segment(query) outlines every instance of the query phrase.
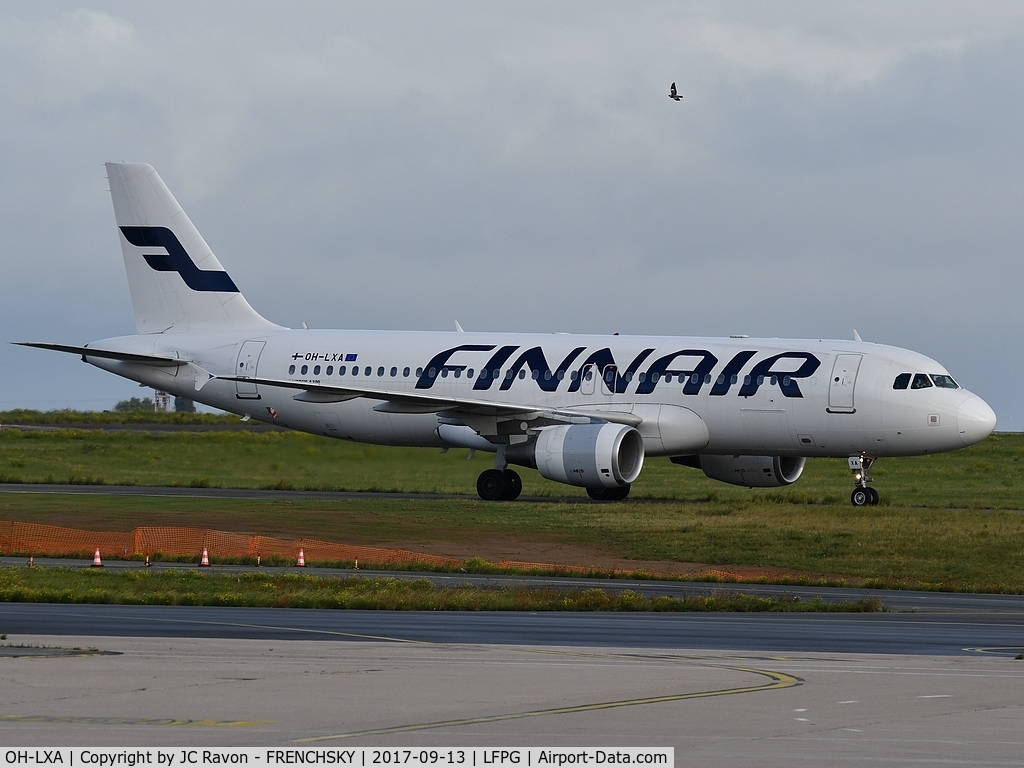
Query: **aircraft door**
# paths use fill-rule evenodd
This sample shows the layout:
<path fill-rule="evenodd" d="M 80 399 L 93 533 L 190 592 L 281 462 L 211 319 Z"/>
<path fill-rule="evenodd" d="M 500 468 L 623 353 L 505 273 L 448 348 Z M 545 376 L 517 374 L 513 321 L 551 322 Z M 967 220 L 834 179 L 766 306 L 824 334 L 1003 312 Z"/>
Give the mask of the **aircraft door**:
<path fill-rule="evenodd" d="M 266 342 L 249 340 L 242 343 L 238 356 L 235 371 L 237 376 L 255 378 L 259 359 Z M 244 381 L 236 381 L 236 398 L 241 399 L 261 399 L 256 384 Z"/>
<path fill-rule="evenodd" d="M 862 360 L 862 355 L 856 354 L 838 354 L 834 364 L 829 389 L 829 412 L 838 413 L 855 413 L 855 387 L 857 374 Z"/>
<path fill-rule="evenodd" d="M 598 376 L 600 375 L 596 364 L 589 364 L 582 369 L 581 374 L 581 381 L 580 392 L 584 395 L 593 395 L 595 391 Z"/>
<path fill-rule="evenodd" d="M 614 394 L 617 376 L 617 366 L 610 364 L 604 368 L 602 375 L 602 383 L 601 390 L 603 394 L 608 395 Z"/>

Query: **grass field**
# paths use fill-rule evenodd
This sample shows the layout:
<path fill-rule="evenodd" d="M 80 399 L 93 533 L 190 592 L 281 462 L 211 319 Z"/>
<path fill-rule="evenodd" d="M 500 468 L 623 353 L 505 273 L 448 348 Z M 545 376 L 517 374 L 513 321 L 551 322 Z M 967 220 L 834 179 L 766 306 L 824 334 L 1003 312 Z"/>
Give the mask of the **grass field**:
<path fill-rule="evenodd" d="M 1024 592 L 1024 470 L 1019 459 L 1024 450 L 1024 435 L 999 435 L 964 451 L 936 456 L 880 460 L 874 472 L 884 502 L 879 507 L 854 509 L 847 500 L 851 481 L 843 460 L 810 460 L 804 478 L 789 488 L 753 491 L 710 481 L 697 471 L 651 459 L 627 502 L 594 504 L 580 490 L 544 481 L 533 471 L 524 471 L 524 495 L 549 496 L 551 501 L 488 503 L 471 498 L 436 499 L 264 500 L 169 499 L 0 494 L 0 519 L 40 522 L 97 530 L 129 530 L 138 525 L 182 525 L 439 552 L 449 546 L 469 556 L 475 546 L 496 540 L 547 544 L 553 553 L 573 547 L 633 560 L 776 568 L 809 579 L 846 579 L 849 583 L 959 590 Z M 0 432 L 0 476 L 8 482 L 96 482 L 137 484 L 390 490 L 471 494 L 477 473 L 491 464 L 488 456 L 466 461 L 466 453 L 362 446 L 294 433 L 232 433 L 166 434 L 95 432 L 24 432 L 4 430 Z"/>
<path fill-rule="evenodd" d="M 112 573 L 77 569 L 1 568 L 0 573 L 0 601 L 17 602 L 241 606 L 381 610 L 638 611 L 676 612 L 685 611 L 795 611 L 874 612 L 882 609 L 877 598 L 829 603 L 819 600 L 803 601 L 796 597 L 767 597 L 723 592 L 705 596 L 646 596 L 630 590 L 610 594 L 602 589 L 568 590 L 524 588 L 440 587 L 423 578 L 414 581 L 389 578 L 325 577 L 289 574 L 209 574 L 196 571 L 155 573 L 144 571 Z"/>
<path fill-rule="evenodd" d="M 95 430 L 26 431 L 0 429 L 0 482 L 45 482 L 94 484 L 386 491 L 474 494 L 477 474 L 493 464 L 492 454 L 479 454 L 467 462 L 465 450 L 453 450 L 443 455 L 435 450 L 369 446 L 296 433 L 205 432 L 201 433 L 104 432 Z M 975 446 L 952 454 L 880 460 L 872 471 L 884 505 L 960 509 L 1024 509 L 1024 435 L 997 435 Z M 852 484 L 845 460 L 810 459 L 801 481 L 787 488 L 750 490 L 708 480 L 700 471 L 671 464 L 666 458 L 648 459 L 630 495 L 634 499 L 654 498 L 698 502 L 722 501 L 729 504 L 779 500 L 820 505 L 847 505 Z M 524 495 L 586 499 L 585 491 L 542 479 L 535 471 L 523 470 Z"/>

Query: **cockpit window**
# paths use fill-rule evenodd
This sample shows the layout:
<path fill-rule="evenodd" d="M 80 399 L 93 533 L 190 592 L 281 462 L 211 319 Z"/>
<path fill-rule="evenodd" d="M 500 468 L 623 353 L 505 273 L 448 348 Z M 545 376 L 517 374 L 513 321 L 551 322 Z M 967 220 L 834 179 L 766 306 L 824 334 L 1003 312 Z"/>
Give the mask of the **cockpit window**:
<path fill-rule="evenodd" d="M 959 387 L 955 381 L 950 376 L 942 374 L 931 374 L 931 378 L 937 388 L 959 389 Z"/>
<path fill-rule="evenodd" d="M 914 375 L 911 389 L 918 389 L 929 388 L 933 386 L 931 381 L 927 375 L 922 373 L 918 373 Z"/>
<path fill-rule="evenodd" d="M 893 390 L 904 390 L 908 388 L 912 375 L 909 373 L 901 373 L 896 378 L 893 385 Z"/>

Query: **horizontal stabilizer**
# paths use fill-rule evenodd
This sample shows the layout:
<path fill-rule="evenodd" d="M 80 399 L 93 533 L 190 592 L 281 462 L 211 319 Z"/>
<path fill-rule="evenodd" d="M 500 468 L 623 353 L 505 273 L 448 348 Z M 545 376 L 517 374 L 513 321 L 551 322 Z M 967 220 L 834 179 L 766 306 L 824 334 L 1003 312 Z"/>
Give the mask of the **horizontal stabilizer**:
<path fill-rule="evenodd" d="M 154 366 L 185 365 L 190 361 L 183 359 L 167 358 L 83 347 L 50 343 L 34 342 L 11 342 L 17 345 L 63 352 L 80 355 L 84 358 L 89 357 L 117 360 L 121 361 Z"/>

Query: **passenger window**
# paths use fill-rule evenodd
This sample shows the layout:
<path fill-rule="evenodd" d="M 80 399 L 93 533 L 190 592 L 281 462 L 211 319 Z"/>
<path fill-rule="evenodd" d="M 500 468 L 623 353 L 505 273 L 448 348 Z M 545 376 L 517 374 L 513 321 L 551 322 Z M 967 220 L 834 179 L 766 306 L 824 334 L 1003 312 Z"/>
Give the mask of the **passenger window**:
<path fill-rule="evenodd" d="M 314 375 L 319 375 L 321 370 L 321 368 L 319 365 L 315 365 L 313 371 Z"/>
<path fill-rule="evenodd" d="M 326 370 L 326 375 L 329 376 L 333 375 L 333 366 L 328 366 Z"/>
<path fill-rule="evenodd" d="M 369 366 L 365 366 L 364 369 L 364 375 L 369 377 L 372 373 L 372 368 Z"/>
<path fill-rule="evenodd" d="M 382 367 L 378 367 L 377 373 L 378 377 L 380 377 L 384 376 L 385 372 L 385 368 L 381 366 Z"/>
<path fill-rule="evenodd" d="M 936 374 L 932 374 L 931 377 L 936 387 L 954 389 L 958 389 L 959 387 L 955 381 L 949 375 Z"/>
<path fill-rule="evenodd" d="M 442 378 L 447 378 L 448 374 L 448 369 L 444 367 L 443 366 L 440 373 Z"/>
<path fill-rule="evenodd" d="M 392 377 L 396 377 L 397 375 L 397 367 L 392 367 L 390 372 L 390 376 Z"/>
<path fill-rule="evenodd" d="M 673 380 L 673 374 L 669 373 L 665 375 L 665 379 L 666 383 L 671 383 Z"/>
<path fill-rule="evenodd" d="M 347 370 L 346 366 L 340 366 L 338 370 L 338 375 L 343 377 L 346 373 L 346 369 Z"/>
<path fill-rule="evenodd" d="M 912 374 L 908 373 L 900 373 L 895 379 L 893 386 L 893 390 L 906 390 L 909 386 Z"/>
<path fill-rule="evenodd" d="M 416 370 L 416 375 L 419 379 L 423 374 L 423 368 L 419 366 Z"/>
<path fill-rule="evenodd" d="M 308 367 L 307 365 L 303 365 L 300 370 L 301 375 L 306 375 L 308 371 Z"/>
<path fill-rule="evenodd" d="M 467 371 L 467 378 L 473 378 L 474 374 L 474 369 L 470 367 Z"/>
<path fill-rule="evenodd" d="M 406 366 L 403 370 L 403 377 L 408 377 L 410 374 L 410 368 Z"/>
<path fill-rule="evenodd" d="M 293 375 L 295 372 L 296 368 L 294 364 L 292 364 L 291 366 L 290 364 L 288 371 L 289 375 Z"/>
<path fill-rule="evenodd" d="M 519 373 L 519 379 L 521 380 L 525 379 L 526 375 L 526 371 L 524 370 L 520 370 Z"/>
<path fill-rule="evenodd" d="M 920 389 L 932 387 L 932 384 L 928 376 L 922 373 L 915 374 L 911 385 L 911 389 Z"/>
<path fill-rule="evenodd" d="M 460 378 L 461 376 L 461 369 L 457 367 L 454 371 L 454 377 L 456 378 Z"/>
<path fill-rule="evenodd" d="M 359 367 L 357 366 L 353 366 L 352 373 L 353 376 L 358 376 L 360 371 Z"/>

